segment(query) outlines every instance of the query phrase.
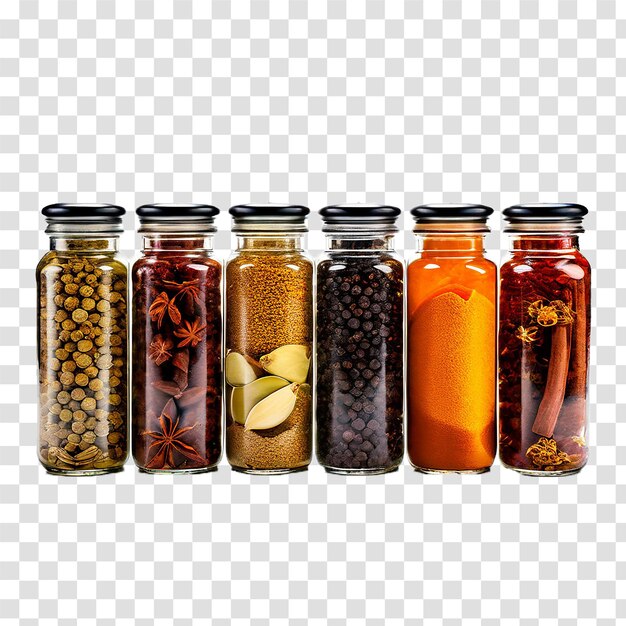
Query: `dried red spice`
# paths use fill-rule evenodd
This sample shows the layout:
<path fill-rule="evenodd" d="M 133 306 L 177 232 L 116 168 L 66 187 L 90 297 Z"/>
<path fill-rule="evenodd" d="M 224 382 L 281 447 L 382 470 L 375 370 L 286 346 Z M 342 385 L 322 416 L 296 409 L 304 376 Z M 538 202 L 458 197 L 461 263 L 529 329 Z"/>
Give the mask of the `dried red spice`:
<path fill-rule="evenodd" d="M 149 453 L 153 450 L 153 455 L 145 467 L 152 469 L 175 469 L 178 465 L 176 456 L 181 456 L 193 463 L 203 465 L 205 461 L 198 453 L 193 446 L 185 442 L 184 436 L 198 425 L 197 422 L 187 426 L 179 427 L 180 421 L 176 404 L 173 399 L 167 403 L 158 419 L 161 429 L 157 431 L 143 431 L 141 435 L 155 440 L 149 445 Z"/>
<path fill-rule="evenodd" d="M 174 335 L 182 340 L 178 343 L 178 347 L 184 347 L 188 345 L 195 348 L 203 338 L 206 324 L 202 324 L 197 320 L 190 322 L 184 319 L 182 327 L 174 331 Z"/>
<path fill-rule="evenodd" d="M 164 286 L 169 289 L 175 289 L 177 294 L 173 297 L 187 298 L 194 301 L 199 304 L 201 303 L 200 293 L 200 289 L 198 286 L 198 279 L 181 283 L 174 281 L 163 281 Z"/>
<path fill-rule="evenodd" d="M 134 298 L 133 303 L 133 362 L 135 383 L 133 387 L 133 454 L 138 467 L 150 471 L 198 471 L 216 466 L 221 454 L 221 265 L 202 250 L 185 250 L 175 252 L 156 249 L 148 251 L 133 267 Z"/>
<path fill-rule="evenodd" d="M 521 249 L 514 252 L 511 260 L 504 264 L 501 270 L 499 386 L 500 390 L 500 457 L 506 465 L 524 471 L 574 471 L 585 465 L 588 453 L 586 442 L 586 403 L 590 326 L 590 265 L 578 250 L 569 250 L 560 254 L 550 253 L 538 254 L 534 251 Z"/>
<path fill-rule="evenodd" d="M 172 355 L 170 351 L 174 345 L 172 339 L 165 339 L 160 335 L 156 335 L 150 344 L 149 351 L 149 357 L 154 360 L 157 366 L 161 365 L 169 359 L 170 359 Z"/>
<path fill-rule="evenodd" d="M 157 322 L 159 329 L 163 321 L 167 312 L 172 322 L 176 325 L 181 324 L 181 315 L 179 309 L 174 303 L 174 299 L 170 299 L 166 292 L 161 292 L 153 301 L 149 309 L 149 313 L 152 320 Z"/>

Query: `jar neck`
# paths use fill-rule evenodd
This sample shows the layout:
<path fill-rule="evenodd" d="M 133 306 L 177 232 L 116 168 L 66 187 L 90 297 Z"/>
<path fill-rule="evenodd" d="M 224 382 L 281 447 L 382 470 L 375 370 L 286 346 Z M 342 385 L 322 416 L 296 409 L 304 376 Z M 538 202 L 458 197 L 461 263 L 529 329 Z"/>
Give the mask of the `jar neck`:
<path fill-rule="evenodd" d="M 110 236 L 106 237 L 100 236 L 80 236 L 76 235 L 68 236 L 55 234 L 50 237 L 50 250 L 69 252 L 92 253 L 116 253 L 119 249 L 119 236 Z"/>
<path fill-rule="evenodd" d="M 423 255 L 436 255 L 442 252 L 454 254 L 484 254 L 485 250 L 484 245 L 484 233 L 460 234 L 436 233 L 438 234 L 425 234 L 421 233 L 417 235 L 417 251 Z"/>
<path fill-rule="evenodd" d="M 381 234 L 358 234 L 352 235 L 344 233 L 326 234 L 326 251 L 394 251 L 394 235 L 389 233 Z"/>
<path fill-rule="evenodd" d="M 179 235 L 156 233 L 151 233 L 143 235 L 143 248 L 144 252 L 171 252 L 206 251 L 213 252 L 213 234 L 197 234 Z"/>
<path fill-rule="evenodd" d="M 565 252 L 571 251 L 579 249 L 579 239 L 578 235 L 567 233 L 568 234 L 530 235 L 512 234 L 510 238 L 510 244 L 509 248 L 511 252 L 524 251 L 542 251 Z"/>
<path fill-rule="evenodd" d="M 256 251 L 261 252 L 268 251 L 277 252 L 302 251 L 304 234 L 298 233 L 291 233 L 287 234 L 283 233 L 275 235 L 266 233 L 258 234 L 247 233 L 245 234 L 237 234 L 237 251 Z"/>

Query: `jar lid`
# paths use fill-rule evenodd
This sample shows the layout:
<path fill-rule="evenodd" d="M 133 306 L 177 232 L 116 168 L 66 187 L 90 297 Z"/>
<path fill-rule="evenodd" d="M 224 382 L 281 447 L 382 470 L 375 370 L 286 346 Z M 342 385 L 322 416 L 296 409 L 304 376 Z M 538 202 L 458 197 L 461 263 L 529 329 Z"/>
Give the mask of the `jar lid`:
<path fill-rule="evenodd" d="M 488 232 L 487 221 L 494 211 L 491 207 L 480 204 L 448 203 L 436 203 L 417 206 L 411 209 L 411 214 L 416 223 L 415 232 L 436 230 L 445 231 L 452 230 L 461 231 L 466 230 L 474 232 Z"/>
<path fill-rule="evenodd" d="M 399 208 L 387 205 L 383 205 L 364 203 L 358 203 L 354 204 L 341 204 L 326 206 L 319 211 L 320 216 L 325 224 L 366 224 L 379 225 L 388 224 L 393 225 L 396 221 L 401 212 Z"/>
<path fill-rule="evenodd" d="M 125 213 L 125 209 L 116 205 L 95 203 L 91 204 L 73 203 L 57 203 L 46 206 L 42 210 L 42 214 L 48 219 L 73 221 L 80 220 L 85 221 L 100 222 L 115 219 L 121 219 Z"/>
<path fill-rule="evenodd" d="M 266 203 L 268 204 L 242 204 L 231 207 L 229 212 L 233 218 L 235 232 L 259 230 L 268 231 L 278 230 L 299 231 L 306 231 L 306 217 L 310 212 L 309 208 L 301 205 L 279 204 Z"/>
<path fill-rule="evenodd" d="M 574 203 L 531 203 L 511 206 L 503 211 L 504 220 L 508 222 L 504 232 L 511 233 L 540 234 L 551 234 L 555 232 L 564 231 L 570 233 L 576 233 L 583 232 L 582 222 L 584 217 L 588 214 L 588 209 L 582 205 Z"/>
<path fill-rule="evenodd" d="M 520 222 L 574 222 L 581 223 L 583 218 L 588 214 L 588 210 L 585 206 L 574 203 L 531 203 L 511 206 L 503 211 L 503 215 L 505 220 L 512 224 Z"/>
<path fill-rule="evenodd" d="M 136 213 L 141 223 L 160 222 L 167 221 L 196 222 L 213 222 L 215 217 L 219 214 L 219 209 L 213 205 L 188 203 L 156 203 L 142 205 L 136 209 Z"/>
<path fill-rule="evenodd" d="M 120 206 L 110 204 L 90 203 L 55 203 L 42 208 L 42 213 L 48 223 L 47 234 L 67 232 L 78 233 L 83 231 L 96 232 L 103 235 L 107 233 L 118 233 L 123 231 L 122 218 L 126 210 Z"/>
<path fill-rule="evenodd" d="M 390 234 L 397 231 L 396 221 L 401 212 L 399 208 L 391 206 L 367 203 L 359 203 L 351 204 L 347 203 L 327 206 L 321 209 L 319 213 L 324 223 L 323 232 L 332 233 L 341 233 L 345 235 L 353 234 L 363 236 L 370 234 Z"/>
<path fill-rule="evenodd" d="M 451 220 L 458 221 L 478 221 L 486 223 L 487 219 L 495 211 L 486 205 L 478 204 L 461 204 L 435 203 L 417 206 L 412 209 L 411 213 L 416 222 L 421 222 L 425 221 L 438 222 Z"/>

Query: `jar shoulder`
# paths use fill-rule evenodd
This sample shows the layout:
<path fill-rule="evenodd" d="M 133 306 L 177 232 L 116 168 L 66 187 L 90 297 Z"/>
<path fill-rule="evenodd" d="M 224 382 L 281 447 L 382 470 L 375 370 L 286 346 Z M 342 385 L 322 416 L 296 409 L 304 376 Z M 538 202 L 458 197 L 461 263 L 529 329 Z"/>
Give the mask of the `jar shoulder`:
<path fill-rule="evenodd" d="M 424 273 L 435 273 L 440 274 L 455 273 L 466 270 L 468 273 L 490 277 L 495 277 L 497 274 L 497 264 L 483 255 L 469 256 L 459 256 L 443 257 L 423 256 L 418 254 L 408 262 L 407 271 L 409 276 Z"/>
<path fill-rule="evenodd" d="M 156 272 L 160 269 L 171 271 L 173 269 L 179 271 L 188 268 L 192 270 L 200 271 L 203 268 L 213 269 L 219 271 L 222 267 L 221 262 L 211 255 L 188 255 L 178 256 L 154 254 L 143 255 L 136 259 L 132 266 L 132 273 L 135 275 L 142 273 L 147 273 Z"/>
<path fill-rule="evenodd" d="M 311 273 L 314 267 L 314 262 L 309 256 L 302 252 L 280 252 L 234 251 L 226 261 L 226 274 L 241 271 L 251 272 L 256 270 L 267 271 L 274 269 L 284 271 L 290 271 Z"/>
<path fill-rule="evenodd" d="M 395 250 L 372 250 L 326 250 L 316 258 L 316 265 L 326 261 L 341 261 L 358 263 L 360 261 L 387 261 L 391 263 L 396 262 L 404 264 L 402 256 Z"/>
<path fill-rule="evenodd" d="M 95 252 L 84 252 L 76 253 L 65 251 L 50 250 L 43 255 L 36 268 L 37 274 L 47 274 L 51 275 L 60 273 L 64 271 L 68 265 L 73 265 L 77 263 L 82 263 L 86 265 L 90 265 L 103 271 L 112 272 L 121 275 L 126 275 L 128 271 L 128 262 L 116 251 L 93 253 Z"/>
<path fill-rule="evenodd" d="M 588 260 L 579 250 L 563 253 L 547 253 L 539 251 L 517 251 L 509 254 L 508 258 L 501 264 L 501 275 L 505 277 L 512 273 L 520 275 L 538 273 L 545 271 L 564 271 L 570 274 L 575 273 L 580 277 L 591 274 L 591 266 Z"/>
<path fill-rule="evenodd" d="M 361 270 L 385 266 L 393 270 L 394 273 L 403 272 L 404 268 L 404 262 L 401 256 L 394 251 L 371 251 L 355 253 L 348 251 L 329 252 L 327 251 L 316 259 L 316 266 L 318 273 L 356 269 Z"/>
<path fill-rule="evenodd" d="M 38 263 L 36 267 L 36 271 L 38 274 L 43 272 L 49 268 L 48 271 L 57 272 L 61 270 L 62 261 L 54 251 L 47 251 L 41 258 Z"/>

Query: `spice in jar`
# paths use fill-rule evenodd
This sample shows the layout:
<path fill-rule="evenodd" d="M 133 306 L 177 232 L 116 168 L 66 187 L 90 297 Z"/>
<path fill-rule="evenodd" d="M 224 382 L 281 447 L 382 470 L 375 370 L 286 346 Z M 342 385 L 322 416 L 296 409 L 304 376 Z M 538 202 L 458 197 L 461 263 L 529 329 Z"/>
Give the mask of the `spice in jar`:
<path fill-rule="evenodd" d="M 401 211 L 395 207 L 371 205 L 335 205 L 320 210 L 327 236 L 327 251 L 317 264 L 317 383 L 316 388 L 317 458 L 328 472 L 347 474 L 383 473 L 397 468 L 403 455 L 403 265 L 393 250 L 393 234 L 396 230 L 395 221 Z"/>
<path fill-rule="evenodd" d="M 212 257 L 212 236 L 217 208 L 207 205 L 153 204 L 137 208 L 144 240 L 144 253 L 133 267 L 134 296 L 133 301 L 133 457 L 141 471 L 191 473 L 215 469 L 221 455 L 221 264 Z"/>
<path fill-rule="evenodd" d="M 231 209 L 239 247 L 226 266 L 226 344 L 225 375 L 227 394 L 227 417 L 226 444 L 228 460 L 235 470 L 252 473 L 282 473 L 306 468 L 311 458 L 311 386 L 312 298 L 312 263 L 302 252 L 301 242 L 305 219 L 309 211 L 305 207 L 276 205 L 242 205 Z"/>
<path fill-rule="evenodd" d="M 110 205 L 82 205 L 58 204 L 48 206 L 42 211 L 48 222 L 47 232 L 51 238 L 51 250 L 41 260 L 37 269 L 39 300 L 39 380 L 40 394 L 39 459 L 50 473 L 79 475 L 104 473 L 121 469 L 127 456 L 128 439 L 127 424 L 127 266 L 117 258 L 117 241 L 124 209 Z"/>
<path fill-rule="evenodd" d="M 500 389 L 500 457 L 505 466 L 532 475 L 564 475 L 578 472 L 587 462 L 587 393 L 590 331 L 590 265 L 578 249 L 578 236 L 587 208 L 576 204 L 532 204 L 512 206 L 504 211 L 512 243 L 510 257 L 501 268 L 499 385 Z"/>
<path fill-rule="evenodd" d="M 495 265 L 484 256 L 483 238 L 488 230 L 486 222 L 493 209 L 480 205 L 435 205 L 418 206 L 412 210 L 419 247 L 417 257 L 409 264 L 407 275 L 408 303 L 408 454 L 413 467 L 424 472 L 480 473 L 489 470 L 495 457 L 496 431 L 495 413 L 496 405 L 495 369 L 496 359 L 496 303 L 497 277 Z"/>

